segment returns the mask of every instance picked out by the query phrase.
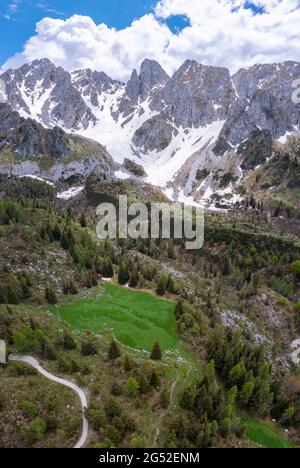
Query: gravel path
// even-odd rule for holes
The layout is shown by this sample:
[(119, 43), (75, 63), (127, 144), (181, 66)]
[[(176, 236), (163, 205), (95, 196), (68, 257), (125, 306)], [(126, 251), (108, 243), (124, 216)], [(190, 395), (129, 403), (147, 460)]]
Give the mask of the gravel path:
[(37, 359), (30, 356), (11, 355), (9, 358), (10, 361), (22, 362), (27, 364), (33, 367), (42, 375), (48, 379), (52, 381), (65, 386), (73, 390), (79, 397), (81, 402), (83, 423), (82, 432), (80, 439), (74, 448), (82, 448), (84, 445), (88, 436), (89, 427), (88, 426), (88, 422), (85, 416), (85, 410), (87, 407), (87, 400), (85, 392), (81, 389), (75, 384), (71, 382), (61, 378), (55, 376), (51, 374), (41, 367)]

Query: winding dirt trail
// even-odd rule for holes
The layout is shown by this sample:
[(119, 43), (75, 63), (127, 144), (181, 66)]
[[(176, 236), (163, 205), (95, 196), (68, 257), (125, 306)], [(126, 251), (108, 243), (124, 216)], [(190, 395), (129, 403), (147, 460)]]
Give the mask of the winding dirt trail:
[[(178, 373), (176, 378), (172, 384), (171, 388), (170, 397), (170, 403), (167, 409), (161, 413), (161, 414), (158, 421), (154, 439), (152, 447), (155, 448), (160, 432), (161, 422), (164, 417), (168, 415), (171, 410), (174, 403), (173, 398), (174, 392), (178, 381), (180, 377), (179, 373)], [(188, 380), (191, 372), (192, 372), (193, 368), (189, 368), (186, 377), (183, 382), (180, 388), (184, 388), (185, 384)]]
[(172, 383), (170, 395), (170, 402), (168, 408), (164, 411), (161, 414), (159, 418), (156, 430), (152, 447), (155, 448), (160, 432), (161, 422), (164, 417), (167, 416), (171, 409), (173, 405), (173, 396), (175, 389), (176, 386), (179, 379), (179, 374), (177, 374), (177, 376), (173, 383)]
[(52, 381), (65, 386), (73, 390), (79, 397), (81, 402), (83, 423), (82, 430), (82, 434), (79, 441), (77, 443), (74, 448), (82, 448), (84, 445), (88, 436), (89, 427), (88, 422), (85, 416), (85, 411), (87, 407), (87, 398), (85, 392), (81, 389), (75, 384), (71, 382), (53, 375), (48, 372), (43, 368), (39, 364), (38, 360), (30, 356), (11, 355), (9, 358), (10, 361), (21, 362), (25, 363), (31, 366), (36, 369), (39, 373), (48, 379)]

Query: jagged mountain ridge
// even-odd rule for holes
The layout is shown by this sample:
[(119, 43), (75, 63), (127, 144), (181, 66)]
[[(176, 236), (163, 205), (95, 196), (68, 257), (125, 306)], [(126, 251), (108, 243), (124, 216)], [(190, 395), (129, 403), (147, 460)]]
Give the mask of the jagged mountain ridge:
[(28, 175), (41, 176), (50, 181), (57, 182), (75, 175), (86, 176), (93, 172), (106, 178), (113, 177), (116, 166), (112, 159), (103, 146), (96, 142), (77, 135), (70, 135), (57, 126), (53, 128), (46, 128), (31, 118), (23, 118), (7, 104), (0, 103), (0, 173), (12, 175)]
[[(141, 65), (140, 74), (135, 69), (126, 84), (112, 79), (102, 72), (81, 70), (70, 73), (54, 65), (47, 58), (25, 65), (17, 70), (8, 70), (0, 77), (5, 81), (9, 104), (23, 116), (32, 118), (49, 128), (58, 126), (67, 131), (81, 134), (102, 143), (116, 161), (122, 163), (125, 158), (143, 165), (151, 183), (161, 186), (170, 198), (208, 203), (216, 193), (232, 197), (232, 203), (239, 198), (234, 193), (234, 186), (245, 176), (245, 171), (254, 169), (249, 161), (245, 163), (242, 147), (262, 138), (269, 144), (274, 139), (283, 139), (287, 133), (299, 132), (300, 106), (293, 103), (291, 98), (293, 91), (292, 82), (300, 76), (300, 63), (286, 62), (282, 64), (260, 65), (238, 71), (233, 77), (228, 69), (203, 65), (188, 59), (173, 76), (169, 77), (158, 63), (147, 59)], [(230, 183), (224, 188), (224, 175)]]

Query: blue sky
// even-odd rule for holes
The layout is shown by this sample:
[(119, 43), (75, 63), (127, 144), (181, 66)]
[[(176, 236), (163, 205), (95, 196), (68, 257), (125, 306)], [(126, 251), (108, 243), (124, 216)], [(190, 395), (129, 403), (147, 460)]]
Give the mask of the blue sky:
[[(148, 13), (154, 11), (155, 0), (86, 0), (82, 1), (76, 0), (65, 2), (54, 0), (45, 1), (41, 0), (0, 0), (0, 65), (15, 53), (21, 51), (23, 46), (27, 39), (34, 35), (36, 23), (46, 17), (61, 19), (65, 19), (75, 14), (86, 15), (92, 17), (94, 21), (98, 24), (103, 22), (110, 27), (121, 29), (130, 25), (134, 19), (139, 18)], [(176, 33), (189, 25), (189, 19), (184, 15), (175, 15), (165, 20), (172, 32)], [(252, 2), (246, 1), (246, 7), (258, 12), (262, 11), (255, 6)]]
[[(18, 1), (10, 0), (0, 0), (0, 64), (2, 63), (16, 52), (21, 51), (26, 40), (34, 34), (36, 23), (45, 17), (58, 18), (64, 19), (74, 14), (78, 14), (90, 16), (98, 23), (104, 22), (109, 26), (121, 29), (131, 24), (133, 19), (141, 17), (146, 13), (152, 11), (154, 2), (151, 0), (80, 0), (65, 1), (51, 0), (47, 1), (23, 0)], [(175, 25), (180, 27), (180, 21)]]
[(90, 68), (103, 71), (115, 78), (125, 80), (129, 77), (132, 69), (139, 67), (144, 58), (148, 58), (159, 61), (168, 73), (172, 73), (187, 59), (193, 59), (209, 65), (226, 66), (233, 72), (244, 66), (250, 66), (256, 63), (270, 63), (292, 60), (300, 61), (300, 37), (299, 33), (300, 15), (300, 0), (80, 0), (67, 1), (49, 0), (0, 0), (0, 67), (4, 70), (10, 67), (15, 68), (32, 60), (47, 57), (56, 64), (70, 70), (81, 68)]

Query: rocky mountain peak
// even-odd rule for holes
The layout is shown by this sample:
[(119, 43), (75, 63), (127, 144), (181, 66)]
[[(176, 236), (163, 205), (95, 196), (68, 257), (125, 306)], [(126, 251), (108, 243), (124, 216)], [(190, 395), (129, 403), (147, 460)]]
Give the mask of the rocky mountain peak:
[(10, 106), (5, 104), (0, 104), (0, 132), (1, 136), (0, 147), (0, 151), (4, 149), (9, 152), (18, 156), (21, 160), (29, 158), (33, 156), (42, 155), (58, 158), (66, 156), (70, 152), (69, 145), (69, 137), (61, 128), (57, 127), (53, 129), (45, 129), (38, 123), (31, 119), (24, 119), (16, 112), (12, 110)]
[(120, 111), (125, 118), (135, 111), (139, 102), (144, 103), (149, 97), (152, 103), (150, 104), (151, 108), (154, 108), (153, 102), (161, 89), (169, 81), (169, 77), (160, 65), (159, 63), (153, 60), (145, 59), (141, 65), (140, 75), (135, 68), (131, 75), (131, 77), (127, 84), (123, 98), (120, 105)]
[(150, 92), (156, 87), (165, 85), (169, 79), (168, 75), (160, 65), (158, 62), (151, 60), (147, 59), (142, 62), (139, 79), (141, 84), (140, 92), (140, 96), (143, 102), (148, 97)]
[(51, 129), (57, 126), (69, 132), (75, 132), (104, 144), (117, 162), (122, 163), (125, 158), (144, 165), (150, 181), (164, 187), (174, 186), (178, 192), (183, 189), (185, 195), (205, 196), (205, 191), (217, 187), (217, 181), (222, 179), (213, 172), (226, 172), (225, 181), (239, 180), (241, 172), (251, 170), (270, 159), (273, 141), (277, 139), (285, 140), (288, 133), (300, 132), (300, 105), (292, 102), (293, 80), (300, 78), (300, 64), (291, 61), (280, 64), (260, 64), (240, 70), (232, 77), (227, 68), (205, 65), (193, 60), (186, 60), (170, 78), (157, 61), (144, 59), (139, 71), (134, 69), (126, 85), (113, 79), (103, 72), (86, 69), (70, 73), (44, 59), (23, 66), (17, 70), (9, 70), (0, 77), (5, 81), (9, 104), (24, 117), (29, 117)]
[(174, 121), (177, 126), (186, 127), (190, 128), (204, 126), (216, 120), (223, 120), (235, 95), (229, 71), (229, 69), (202, 65), (192, 60), (187, 60), (165, 85), (161, 98), (168, 107)]
[(111, 78), (103, 72), (93, 71), (90, 69), (85, 69), (83, 70), (77, 70), (71, 74), (72, 78), (72, 83), (76, 90), (80, 92), (83, 96), (90, 99), (91, 104), (95, 107), (99, 107), (99, 97), (104, 93), (112, 92), (121, 86), (121, 84)]
[(137, 103), (138, 99), (140, 95), (141, 87), (141, 82), (140, 78), (136, 69), (134, 69), (131, 75), (131, 77), (126, 86), (126, 94), (129, 100), (133, 103)]

